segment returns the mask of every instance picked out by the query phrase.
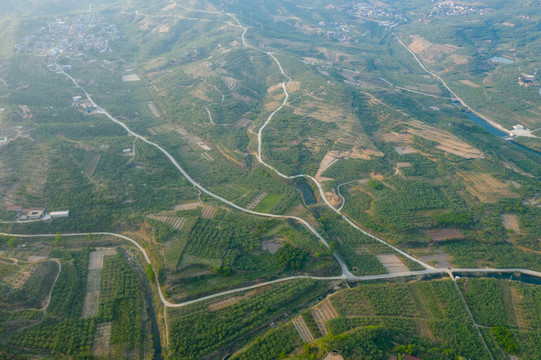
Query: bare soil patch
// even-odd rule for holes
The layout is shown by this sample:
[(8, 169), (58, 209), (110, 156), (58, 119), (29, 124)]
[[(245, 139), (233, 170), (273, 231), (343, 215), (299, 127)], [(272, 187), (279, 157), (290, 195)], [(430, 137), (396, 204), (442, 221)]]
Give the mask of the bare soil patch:
[(409, 162), (398, 162), (397, 165), (397, 169), (403, 168), (406, 167), (410, 167), (413, 165)]
[(262, 249), (263, 251), (267, 251), (272, 254), (275, 254), (282, 246), (282, 244), (284, 240), (280, 238), (275, 238), (271, 240), (262, 241)]
[(207, 90), (204, 85), (203, 83), (202, 85), (201, 85), (190, 92), (190, 95), (209, 103), (212, 103), (213, 101), (210, 96), (207, 95)]
[(476, 197), (482, 202), (487, 203), (494, 203), (503, 198), (511, 198), (518, 197), (518, 195), (510, 190), (509, 186), (502, 182), (496, 179), (492, 175), (485, 173), (476, 173), (471, 172), (467, 173), (456, 173), (465, 180), (466, 188)]
[(420, 256), (419, 258), (423, 261), (428, 262), (435, 263), (435, 267), (440, 268), (448, 268), (452, 267), (450, 263), (451, 258), (448, 254), (441, 252), (442, 253), (432, 255)]
[(409, 270), (397, 256), (393, 254), (383, 254), (381, 255), (375, 255), (378, 259), (387, 270), (390, 274), (400, 273), (404, 272), (408, 272)]
[(472, 82), (473, 81), (467, 80), (460, 80), (461, 83), (465, 85), (469, 86), (473, 88), (478, 88), (481, 86), (477, 84)]
[(433, 62), (438, 59), (440, 59), (445, 55), (449, 55), (457, 51), (459, 47), (449, 44), (434, 44), (429, 41), (418, 35), (412, 35), (413, 41), (408, 47), (414, 52), (428, 62)]
[(315, 177), (319, 182), (321, 179), (321, 174), (327, 169), (333, 165), (338, 159), (336, 152), (328, 152), (323, 158), (320, 164), (317, 172)]
[(155, 106), (153, 102), (149, 102), (148, 105), (149, 108), (152, 114), (155, 118), (159, 118), (160, 116), (160, 115)]
[(292, 93), (301, 90), (301, 83), (298, 81), (290, 81), (286, 86), (286, 90), (290, 93)]
[(174, 208), (175, 211), (192, 210), (197, 209), (201, 204), (198, 202), (192, 202), (194, 203), (189, 203), (177, 205)]
[(426, 238), (436, 242), (448, 240), (453, 239), (463, 239), (464, 237), (460, 229), (454, 228), (447, 228), (445, 229), (433, 229), (424, 231)]
[(469, 159), (479, 159), (484, 158), (484, 153), (466, 143), (450, 133), (430, 126), (415, 120), (408, 123), (411, 126), (408, 132), (413, 135), (419, 136), (428, 140), (440, 143), (435, 147), (446, 152)]
[(517, 217), (515, 214), (511, 214), (507, 213), (506, 214), (502, 214), (502, 222), (504, 226), (507, 230), (511, 230), (518, 234), (520, 234), (520, 229)]
[(166, 133), (175, 131), (175, 127), (169, 124), (164, 124), (156, 126), (155, 126), (148, 129), (149, 131), (152, 135), (156, 135)]
[(390, 143), (405, 143), (413, 140), (413, 135), (409, 133), (403, 132), (399, 133), (395, 132), (388, 132), (390, 133), (386, 133), (379, 135), (379, 136), (383, 142)]
[(394, 148), (397, 153), (401, 155), (409, 154), (418, 152), (416, 150), (411, 148), (407, 146), (395, 146)]
[(109, 355), (111, 350), (110, 340), (112, 331), (112, 322), (108, 322), (106, 323), (102, 323), (97, 325), (93, 342), (92, 349), (92, 356), (97, 357), (105, 357)]
[(278, 108), (281, 104), (280, 102), (276, 101), (272, 101), (270, 102), (265, 104), (265, 110), (269, 112), (273, 111)]

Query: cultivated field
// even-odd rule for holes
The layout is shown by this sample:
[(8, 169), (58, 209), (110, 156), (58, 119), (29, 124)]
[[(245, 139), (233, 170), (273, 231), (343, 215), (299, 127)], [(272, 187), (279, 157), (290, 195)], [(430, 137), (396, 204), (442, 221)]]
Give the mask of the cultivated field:
[(216, 208), (209, 206), (205, 206), (202, 211), (201, 217), (205, 219), (212, 219), (216, 211)]
[(98, 314), (99, 301), (101, 292), (101, 281), (104, 257), (116, 254), (116, 249), (103, 248), (90, 253), (89, 258), (87, 279), (86, 292), (83, 305), (82, 316), (83, 318), (87, 318), (95, 316)]
[(458, 172), (457, 174), (465, 180), (465, 185), (470, 192), (482, 202), (487, 203), (494, 203), (503, 198), (511, 198), (518, 197), (518, 195), (510, 190), (509, 186), (502, 182), (496, 179), (492, 175), (485, 173), (475, 173), (471, 172), (467, 173), (462, 173)]
[(406, 272), (410, 271), (409, 270), (396, 255), (392, 254), (384, 254), (380, 255), (375, 255), (378, 259), (387, 270), (390, 274)]
[(182, 217), (167, 216), (159, 215), (148, 215), (149, 218), (165, 223), (169, 225), (178, 230), (179, 230), (183, 227), (185, 222), (186, 222), (186, 218)]
[(268, 195), (267, 192), (263, 192), (259, 194), (246, 206), (247, 209), (252, 210)]
[(102, 323), (96, 326), (96, 328), (92, 348), (92, 356), (97, 357), (106, 357), (110, 354), (111, 350), (111, 346), (110, 342), (112, 330), (112, 322), (108, 322), (106, 323)]
[(467, 80), (460, 80), (461, 83), (465, 85), (469, 86), (473, 88), (478, 88), (481, 86), (477, 84), (472, 82), (473, 81)]
[(312, 334), (306, 324), (306, 323), (302, 317), (303, 316), (298, 316), (292, 320), (292, 322), (295, 328), (302, 339), (305, 343), (309, 343), (313, 341), (315, 339), (314, 338)]
[(153, 102), (149, 102), (148, 105), (149, 108), (152, 114), (155, 118), (159, 118), (160, 116), (160, 115), (155, 106)]
[(419, 121), (413, 121), (408, 124), (411, 126), (408, 130), (409, 133), (440, 144), (435, 147), (446, 152), (463, 157), (467, 159), (480, 159), (484, 157), (484, 153), (470, 145), (462, 141), (452, 134), (425, 124)]
[(456, 228), (447, 228), (445, 229), (433, 229), (424, 231), (426, 238), (436, 242), (441, 241), (449, 240), (454, 238), (455, 239), (461, 239), (465, 237), (460, 230)]
[(194, 203), (189, 203), (177, 205), (174, 208), (175, 211), (192, 210), (196, 209), (202, 204), (198, 202), (192, 202)]
[(323, 335), (324, 336), (328, 334), (328, 331), (325, 322), (331, 319), (338, 317), (338, 314), (329, 300), (325, 300), (321, 305), (311, 309), (312, 314), (316, 322), (318, 327)]
[(409, 44), (409, 48), (428, 62), (433, 62), (442, 58), (442, 56), (448, 55), (453, 53), (457, 51), (459, 47), (453, 45), (447, 44), (434, 44), (429, 41), (418, 35), (412, 35), (413, 41)]

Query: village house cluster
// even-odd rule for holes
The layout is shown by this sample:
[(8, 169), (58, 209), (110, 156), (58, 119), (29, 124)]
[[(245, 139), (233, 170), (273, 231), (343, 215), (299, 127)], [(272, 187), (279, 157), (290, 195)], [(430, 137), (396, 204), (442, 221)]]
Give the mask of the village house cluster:
[(340, 5), (332, 5), (336, 10), (344, 12), (358, 17), (399, 22), (400, 21), (406, 21), (407, 19), (399, 9), (388, 7), (379, 7), (369, 3), (363, 2), (353, 2), (355, 3)]
[(521, 74), (518, 78), (518, 83), (520, 86), (529, 87), (538, 87), (541, 85), (539, 81), (537, 81), (535, 73), (534, 75), (524, 74), (526, 73), (521, 73)]
[(484, 8), (476, 8), (465, 5), (458, 4), (445, 2), (446, 3), (440, 3), (434, 7), (428, 17), (437, 17), (458, 16), (474, 14), (483, 15), (493, 12), (493, 10)]
[(68, 57), (75, 57), (83, 55), (83, 51), (87, 51), (92, 49), (96, 51), (104, 51), (108, 49), (110, 40), (119, 38), (119, 33), (115, 25), (111, 25), (105, 24), (98, 14), (91, 13), (89, 14), (71, 16), (61, 19), (59, 18), (54, 21), (47, 22), (45, 26), (40, 27), (38, 31), (31, 36), (24, 39), (22, 43), (17, 45), (19, 48), (25, 45), (26, 49), (37, 55), (46, 56), (55, 55), (61, 52)]
[[(28, 37), (24, 38), (23, 41), (14, 47), (18, 50), (25, 49), (30, 53), (39, 56), (44, 56), (48, 58), (48, 63), (47, 68), (51, 71), (55, 72), (59, 71), (54, 62), (55, 57), (62, 52), (64, 58), (70, 59), (85, 58), (85, 51), (94, 51), (103, 52), (109, 49), (109, 41), (120, 38), (119, 33), (115, 25), (106, 24), (101, 18), (98, 13), (90, 13), (81, 15), (73, 15), (47, 22), (45, 26), (40, 27), (37, 32)], [(64, 69), (69, 70), (72, 65), (63, 65)]]

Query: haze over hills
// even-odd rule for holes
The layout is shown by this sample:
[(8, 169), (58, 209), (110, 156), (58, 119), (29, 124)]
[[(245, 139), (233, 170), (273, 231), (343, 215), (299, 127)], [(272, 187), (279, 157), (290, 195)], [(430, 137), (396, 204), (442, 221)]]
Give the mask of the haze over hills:
[(119, 0), (107, 2), (32, 1), (27, 3), (3, 0), (0, 29), (0, 358), (308, 359), (496, 359), (540, 357), (541, 197), (541, 120), (539, 1), (382, 1), (164, 1)]

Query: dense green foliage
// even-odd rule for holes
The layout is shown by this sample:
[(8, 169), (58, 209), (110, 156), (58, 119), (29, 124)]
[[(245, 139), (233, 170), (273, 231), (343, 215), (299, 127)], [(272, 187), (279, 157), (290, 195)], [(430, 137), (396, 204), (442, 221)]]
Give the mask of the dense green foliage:
[(278, 358), (282, 358), (298, 346), (299, 342), (298, 334), (293, 326), (290, 324), (281, 328), (271, 331), (260, 338), (258, 338), (244, 350), (231, 359), (248, 360), (254, 359), (269, 360), (273, 360)]
[(49, 350), (63, 354), (79, 359), (88, 359), (91, 355), (91, 348), (96, 324), (94, 319), (68, 319), (62, 320), (54, 318), (49, 318), (37, 326), (24, 330), (13, 335), (10, 339), (10, 344), (23, 347)]
[(211, 312), (205, 307), (197, 309), (187, 309), (178, 317), (173, 314), (169, 316), (172, 320), (169, 329), (169, 338), (171, 342), (172, 358), (177, 359), (198, 359), (205, 354), (208, 354), (265, 323), (274, 316), (302, 301), (302, 295), (307, 295), (317, 291), (321, 284), (311, 280), (299, 280), (281, 284), (262, 294), (230, 306), (224, 309)]
[(75, 252), (59, 250), (56, 250), (52, 255), (60, 258), (62, 262), (62, 271), (53, 289), (51, 300), (48, 311), (52, 315), (67, 317), (76, 319), (81, 315), (83, 303), (85, 295), (88, 267), (89, 250)]
[(306, 251), (298, 248), (288, 243), (279, 249), (277, 253), (278, 259), (281, 265), (287, 269), (296, 270), (300, 270), (303, 266), (305, 262), (309, 259), (309, 253)]
[(492, 331), (498, 343), (507, 353), (515, 354), (519, 351), (518, 346), (513, 337), (513, 335), (507, 328), (503, 327), (492, 327)]
[(127, 351), (137, 351), (143, 354), (144, 345), (148, 332), (145, 319), (145, 306), (141, 288), (141, 284), (134, 272), (126, 263), (120, 255), (105, 257), (104, 262), (98, 318), (102, 322), (113, 322), (111, 337), (111, 344), (125, 344)]

